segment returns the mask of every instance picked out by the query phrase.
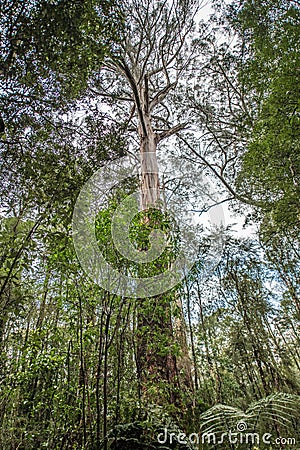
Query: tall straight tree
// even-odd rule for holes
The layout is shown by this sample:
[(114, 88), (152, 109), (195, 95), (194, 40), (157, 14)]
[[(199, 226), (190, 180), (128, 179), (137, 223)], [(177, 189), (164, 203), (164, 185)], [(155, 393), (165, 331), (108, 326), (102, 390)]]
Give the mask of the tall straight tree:
[[(125, 28), (121, 46), (113, 57), (108, 58), (98, 76), (91, 85), (92, 93), (105, 99), (112, 107), (116, 118), (124, 123), (125, 130), (131, 134), (133, 145), (137, 147), (141, 163), (141, 209), (148, 211), (155, 207), (160, 208), (160, 187), (157, 151), (160, 144), (168, 138), (186, 128), (187, 122), (181, 118), (172, 101), (172, 94), (191, 67), (195, 55), (192, 50), (192, 37), (195, 26), (194, 18), (201, 5), (199, 1), (187, 0), (160, 1), (150, 0), (141, 3), (136, 0), (126, 0), (124, 4)], [(139, 377), (144, 387), (150, 377), (157, 381), (161, 380), (177, 384), (178, 367), (175, 356), (166, 352), (160, 355), (150, 342), (150, 330), (154, 331), (170, 344), (170, 338), (173, 334), (170, 307), (170, 299), (164, 294), (151, 299), (153, 308), (144, 308), (145, 302), (139, 302), (138, 327), (140, 335), (137, 352), (137, 365)], [(151, 223), (150, 216), (146, 211), (144, 218), (144, 225)], [(155, 312), (156, 318), (152, 310), (161, 310), (161, 317)], [(191, 378), (188, 374), (186, 380)]]

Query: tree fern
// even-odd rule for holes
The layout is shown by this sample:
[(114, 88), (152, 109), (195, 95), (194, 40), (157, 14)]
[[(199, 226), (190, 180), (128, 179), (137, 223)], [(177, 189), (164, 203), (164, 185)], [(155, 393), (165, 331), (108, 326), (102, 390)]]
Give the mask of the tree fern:
[(249, 407), (245, 412), (239, 408), (220, 404), (216, 405), (208, 410), (200, 416), (201, 420), (201, 430), (206, 433), (219, 433), (226, 432), (230, 430), (237, 431), (256, 430), (264, 426), (272, 421), (272, 425), (281, 425), (285, 427), (291, 426), (294, 420), (299, 420), (299, 413), (300, 397), (297, 395), (282, 393), (278, 392), (253, 403)]

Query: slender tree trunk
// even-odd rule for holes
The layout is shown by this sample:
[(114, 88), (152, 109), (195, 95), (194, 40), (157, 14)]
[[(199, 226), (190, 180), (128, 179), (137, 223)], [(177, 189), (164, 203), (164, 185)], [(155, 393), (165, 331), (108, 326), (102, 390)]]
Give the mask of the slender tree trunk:
[(100, 447), (101, 437), (101, 417), (102, 419), (101, 410), (101, 397), (100, 386), (101, 374), (103, 354), (103, 336), (104, 318), (105, 316), (103, 308), (102, 310), (99, 327), (99, 336), (98, 353), (98, 357), (96, 375), (96, 418), (97, 416), (96, 423), (96, 438), (97, 446)]
[(80, 421), (79, 425), (83, 427), (83, 444), (85, 447), (87, 440), (86, 417), (86, 385), (85, 362), (84, 350), (83, 335), (83, 317), (82, 300), (80, 295), (78, 295), (79, 301), (79, 335), (80, 353), (79, 382), (79, 391), (82, 395), (82, 402), (81, 400), (82, 410), (80, 416)]
[(199, 387), (198, 373), (197, 362), (196, 352), (194, 336), (194, 331), (192, 321), (191, 312), (190, 293), (188, 289), (187, 305), (188, 313), (188, 318), (189, 330), (191, 342), (191, 346), (193, 358), (194, 372), (194, 379), (195, 391), (198, 391)]
[(106, 450), (108, 449), (107, 430), (107, 426), (108, 404), (108, 390), (107, 392), (108, 386), (108, 352), (109, 344), (108, 339), (110, 319), (110, 313), (108, 313), (106, 317), (105, 330), (105, 334), (104, 355), (104, 359), (103, 382), (103, 428), (104, 444), (103, 448)]

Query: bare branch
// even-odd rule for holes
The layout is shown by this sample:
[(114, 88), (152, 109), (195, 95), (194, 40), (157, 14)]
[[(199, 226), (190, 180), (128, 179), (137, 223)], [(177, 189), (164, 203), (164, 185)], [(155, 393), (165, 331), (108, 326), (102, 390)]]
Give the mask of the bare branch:
[(210, 169), (213, 174), (218, 178), (230, 193), (232, 194), (233, 198), (249, 205), (254, 206), (260, 207), (265, 206), (264, 202), (260, 202), (253, 199), (246, 198), (238, 194), (227, 181), (215, 168), (206, 158), (194, 149), (192, 145), (182, 136), (182, 135), (178, 134), (177, 135), (187, 146), (192, 152), (194, 154), (204, 163), (206, 167)]
[(177, 81), (173, 83), (170, 83), (158, 92), (151, 101), (150, 104), (150, 111), (152, 111), (156, 105), (162, 102), (169, 92), (171, 90), (177, 85)]
[(94, 94), (101, 97), (113, 98), (115, 100), (130, 102), (134, 102), (134, 99), (129, 97), (124, 97), (112, 94), (113, 93), (108, 93), (100, 92), (92, 88), (89, 88), (90, 91)]
[(124, 59), (120, 57), (120, 61), (118, 64), (121, 70), (122, 70), (130, 84), (132, 89), (135, 100), (135, 102), (139, 117), (141, 124), (143, 130), (144, 136), (147, 136), (147, 130), (142, 109), (141, 102), (137, 85), (133, 76), (131, 72)]
[(157, 142), (159, 142), (166, 138), (178, 133), (178, 132), (183, 130), (187, 128), (188, 123), (184, 123), (182, 124), (178, 124), (170, 129), (158, 134), (157, 137)]

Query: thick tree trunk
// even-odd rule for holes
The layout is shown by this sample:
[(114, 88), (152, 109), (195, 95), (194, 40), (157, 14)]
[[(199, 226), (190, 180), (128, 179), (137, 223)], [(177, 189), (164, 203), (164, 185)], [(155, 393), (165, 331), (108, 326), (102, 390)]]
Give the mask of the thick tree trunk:
[(164, 294), (148, 299), (143, 299), (139, 301), (137, 343), (137, 363), (138, 375), (144, 400), (159, 404), (167, 404), (179, 405), (178, 393), (179, 383), (176, 358), (172, 351), (172, 347), (174, 343), (169, 299)]
[[(184, 316), (182, 303), (181, 299), (178, 293), (176, 293), (176, 306), (178, 309), (177, 317), (175, 318), (173, 327), (174, 329), (174, 336), (176, 340), (179, 344), (181, 352), (177, 359), (177, 367), (179, 374), (181, 384), (183, 383), (188, 390), (193, 391), (194, 389), (194, 385), (192, 375), (192, 362), (189, 353), (188, 349), (187, 334), (186, 325)], [(197, 375), (195, 378), (195, 387), (197, 384)]]
[[(141, 299), (138, 304), (138, 333), (137, 362), (138, 374), (142, 392), (145, 398), (158, 403), (166, 401), (175, 402), (173, 391), (174, 384), (177, 377), (176, 362), (175, 356), (168, 350), (168, 346), (172, 344), (173, 337), (170, 307), (170, 302), (163, 294), (152, 298)], [(139, 127), (141, 170), (140, 199), (141, 209), (145, 211), (144, 220), (145, 224), (151, 225), (151, 214), (147, 215), (147, 211), (153, 207), (159, 208), (160, 191), (157, 158), (157, 137), (152, 127), (147, 85), (147, 78), (140, 94), (141, 103), (140, 108), (140, 122)], [(159, 392), (154, 388), (164, 383), (164, 392)], [(154, 399), (153, 393), (155, 389), (156, 394)]]
[[(180, 382), (176, 357), (173, 350), (175, 341), (172, 322), (170, 295), (163, 294), (147, 299), (140, 299), (138, 305), (138, 334), (137, 361), (138, 375), (144, 397), (158, 403), (168, 402), (175, 405), (180, 406), (179, 392)], [(157, 148), (159, 137), (152, 127), (146, 78), (144, 89), (140, 91), (140, 122), (139, 127), (141, 168), (141, 209), (145, 211), (144, 220), (146, 225), (151, 225), (151, 212), (147, 215), (149, 208), (161, 208), (159, 178), (157, 158)], [(186, 385), (187, 379), (191, 379), (191, 374), (184, 373), (184, 380)], [(188, 359), (187, 348), (183, 348), (183, 352)], [(185, 367), (190, 373), (190, 366), (186, 363)], [(153, 226), (158, 226), (157, 222)], [(183, 332), (183, 326), (180, 331)]]
[(141, 178), (141, 205), (142, 209), (147, 209), (154, 206), (159, 207), (160, 194), (159, 179), (157, 169), (156, 171), (157, 165), (156, 152), (143, 151), (145, 147), (148, 148), (148, 143), (141, 145), (141, 164), (143, 168)]
[(151, 126), (151, 117), (149, 112), (143, 114), (143, 119), (144, 127), (140, 126), (139, 128), (140, 144), (141, 174), (141, 208), (144, 209), (155, 206), (159, 206), (160, 191), (157, 158), (157, 137)]

